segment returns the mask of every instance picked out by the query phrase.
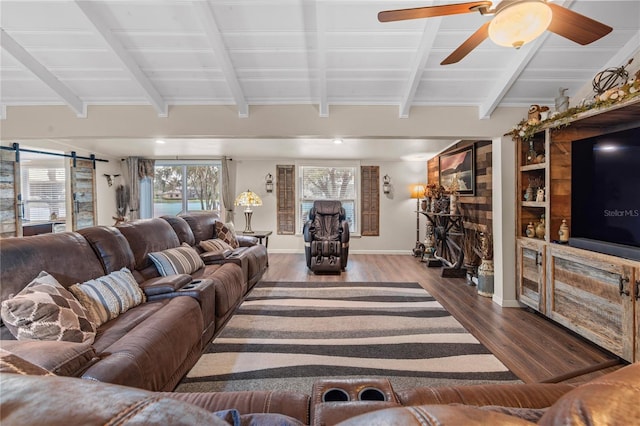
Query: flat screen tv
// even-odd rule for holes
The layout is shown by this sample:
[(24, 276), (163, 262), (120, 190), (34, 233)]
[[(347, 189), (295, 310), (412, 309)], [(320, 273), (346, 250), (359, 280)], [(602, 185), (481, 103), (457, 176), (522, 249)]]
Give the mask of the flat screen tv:
[(640, 260), (640, 127), (630, 129), (572, 142), (571, 224), (571, 237), (568, 244), (581, 248), (636, 260)]

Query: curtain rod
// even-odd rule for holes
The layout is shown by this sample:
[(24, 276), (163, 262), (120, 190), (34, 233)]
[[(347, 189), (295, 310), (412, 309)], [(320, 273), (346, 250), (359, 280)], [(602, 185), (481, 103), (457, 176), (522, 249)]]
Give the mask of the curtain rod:
[(63, 157), (69, 158), (73, 158), (73, 165), (75, 168), (77, 159), (85, 160), (89, 160), (93, 162), (93, 167), (95, 168), (95, 161), (104, 162), (109, 162), (109, 160), (102, 159), (96, 158), (94, 154), (92, 154), (88, 157), (78, 156), (75, 151), (72, 151), (71, 154), (58, 153), (54, 153), (45, 151), (36, 150), (24, 148), (20, 148), (19, 143), (13, 143), (11, 147), (5, 146), (0, 146), (0, 149), (5, 150), (10, 150), (16, 152), (16, 162), (20, 163), (20, 157), (19, 153), (24, 152), (40, 154)]

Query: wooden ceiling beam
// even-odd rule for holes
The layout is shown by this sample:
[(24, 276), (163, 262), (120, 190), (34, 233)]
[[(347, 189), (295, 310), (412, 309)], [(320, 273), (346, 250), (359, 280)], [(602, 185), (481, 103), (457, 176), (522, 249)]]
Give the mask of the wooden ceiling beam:
[(111, 50), (118, 58), (126, 71), (131, 75), (135, 82), (139, 85), (147, 99), (156, 110), (160, 117), (168, 117), (168, 105), (149, 79), (134, 59), (114, 34), (102, 18), (92, 2), (76, 0), (75, 3), (92, 25)]
[(410, 73), (402, 99), (400, 106), (399, 113), (399, 118), (408, 118), (409, 114), (416, 92), (421, 80), (423, 72), (431, 50), (432, 50), (442, 19), (438, 17), (429, 19), (424, 28), (421, 40), (412, 65)]
[(319, 99), (319, 117), (329, 117), (327, 78), (326, 28), (326, 5), (324, 1), (316, 1), (315, 5), (316, 13), (316, 50), (317, 72)]
[(246, 118), (249, 114), (249, 106), (238, 78), (230, 56), (217, 23), (213, 12), (208, 2), (204, 1), (192, 1), (192, 4), (203, 26), (205, 32), (215, 55), (219, 62), (224, 76), (227, 83), (235, 100), (238, 111), (239, 117)]
[[(0, 45), (37, 78), (45, 84), (57, 94), (76, 114), (79, 118), (86, 118), (87, 111), (86, 105), (68, 86), (63, 83), (25, 49), (3, 29), (0, 28)], [(2, 118), (6, 117), (6, 110), (3, 109)]]

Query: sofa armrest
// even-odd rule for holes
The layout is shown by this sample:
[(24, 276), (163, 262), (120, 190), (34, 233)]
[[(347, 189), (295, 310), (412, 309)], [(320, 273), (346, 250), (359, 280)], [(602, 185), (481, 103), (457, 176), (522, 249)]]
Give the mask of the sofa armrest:
[(259, 241), (257, 237), (253, 236), (240, 235), (236, 235), (236, 237), (240, 247), (250, 247), (258, 244)]
[(25, 341), (11, 341), (3, 340), (1, 343), (2, 349), (14, 354), (19, 357), (59, 376), (63, 376), (78, 377), (88, 368), (99, 360), (94, 347), (86, 343), (80, 343), (60, 341), (39, 341), (35, 340)]
[(214, 264), (225, 259), (234, 253), (232, 250), (226, 250), (222, 252), (205, 252), (199, 255), (205, 264)]
[(190, 283), (193, 279), (189, 274), (178, 274), (169, 276), (153, 278), (145, 281), (140, 284), (141, 289), (142, 289), (147, 297), (161, 294), (170, 293), (178, 290), (184, 286)]

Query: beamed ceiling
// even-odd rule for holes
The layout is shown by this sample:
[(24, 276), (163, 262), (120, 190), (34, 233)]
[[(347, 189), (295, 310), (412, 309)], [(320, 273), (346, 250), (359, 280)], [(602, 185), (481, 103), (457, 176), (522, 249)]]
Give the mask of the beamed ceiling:
[(397, 110), (396, 119), (410, 118), (415, 107), (475, 107), (478, 120), (489, 119), (499, 107), (527, 107), (532, 104), (552, 105), (560, 87), (567, 88), (568, 95), (587, 94), (594, 74), (606, 68), (623, 64), (640, 50), (640, 1), (554, 0), (559, 4), (613, 27), (612, 33), (585, 47), (548, 32), (519, 50), (499, 47), (487, 39), (458, 64), (443, 66), (439, 63), (489, 18), (478, 13), (386, 23), (376, 20), (380, 10), (453, 3), (457, 1), (271, 0), (169, 1), (157, 0), (57, 1), (1, 0), (0, 5), (1, 24), (0, 103), (4, 120), (10, 119), (11, 107), (64, 105), (79, 117), (91, 116), (91, 106), (139, 106), (152, 109), (155, 116), (170, 118), (172, 106), (232, 106), (236, 119), (250, 119), (253, 106), (314, 105), (319, 117), (330, 117), (336, 106), (391, 106)]

